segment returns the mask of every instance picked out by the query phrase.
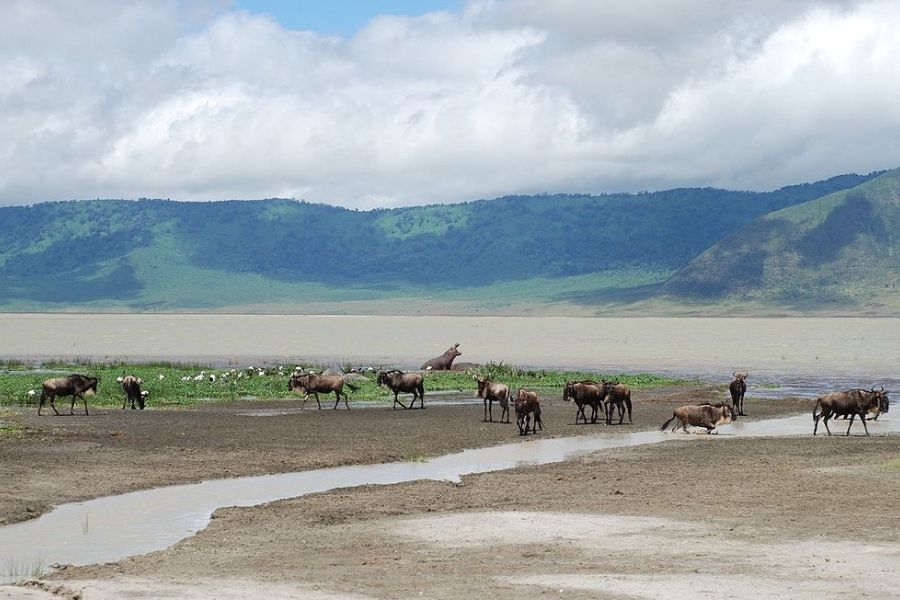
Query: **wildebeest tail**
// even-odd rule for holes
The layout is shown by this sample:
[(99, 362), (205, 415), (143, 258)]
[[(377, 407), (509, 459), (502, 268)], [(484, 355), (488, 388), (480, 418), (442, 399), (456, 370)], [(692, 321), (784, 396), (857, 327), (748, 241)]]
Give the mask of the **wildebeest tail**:
[(353, 392), (357, 391), (358, 387), (359, 386), (355, 386), (348, 382), (344, 382), (344, 386), (345, 385)]
[(814, 406), (812, 414), (814, 421), (818, 419), (821, 414), (822, 413), (817, 413), (817, 409), (819, 409), (821, 405), (822, 399), (821, 397), (818, 397), (816, 403)]
[(673, 416), (664, 423), (660, 428), (661, 432), (662, 431), (666, 430), (668, 426), (676, 417), (676, 416), (673, 412)]

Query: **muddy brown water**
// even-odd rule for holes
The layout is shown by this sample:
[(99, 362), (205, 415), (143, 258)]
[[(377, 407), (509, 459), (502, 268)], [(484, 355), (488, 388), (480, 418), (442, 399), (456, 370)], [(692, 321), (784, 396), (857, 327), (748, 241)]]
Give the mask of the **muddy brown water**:
[(900, 318), (637, 318), (515, 317), (355, 316), (178, 314), (0, 314), (0, 359), (28, 359), (154, 360), (229, 365), (309, 361), (333, 364), (387, 365), (413, 369), (458, 341), (466, 362), (500, 361), (525, 367), (598, 370), (606, 372), (650, 372), (695, 377), (718, 382), (728, 381), (733, 370), (750, 370), (750, 396), (763, 389), (766, 397), (815, 394), (823, 391), (881, 383), (890, 389), (900, 389)]
[[(0, 568), (0, 581), (15, 579), (15, 565), (93, 564), (111, 561), (166, 548), (206, 527), (214, 510), (226, 506), (249, 506), (319, 492), (371, 484), (380, 485), (422, 480), (458, 481), (464, 475), (565, 461), (595, 451), (663, 442), (683, 435), (656, 431), (644, 431), (625, 434), (608, 434), (546, 439), (530, 439), (515, 443), (454, 453), (419, 462), (405, 462), (341, 467), (282, 474), (213, 480), (195, 484), (162, 487), (62, 505), (37, 519), (0, 528)], [(792, 417), (757, 421), (740, 421), (721, 428), (723, 436), (756, 437), (779, 435), (809, 435), (811, 423), (809, 414)], [(885, 419), (868, 424), (873, 435), (900, 432), (900, 420)]]

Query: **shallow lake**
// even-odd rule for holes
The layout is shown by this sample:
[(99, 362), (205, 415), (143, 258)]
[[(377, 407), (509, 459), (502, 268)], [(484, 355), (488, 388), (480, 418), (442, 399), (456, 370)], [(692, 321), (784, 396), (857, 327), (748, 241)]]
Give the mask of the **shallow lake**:
[(750, 370), (751, 394), (770, 382), (766, 395), (774, 396), (801, 391), (878, 383), (894, 389), (900, 357), (900, 318), (615, 318), (242, 315), (198, 314), (0, 314), (0, 359), (78, 358), (100, 360), (164, 360), (197, 362), (218, 365), (281, 362), (313, 361), (327, 364), (348, 363), (414, 368), (458, 341), (463, 354), (458, 360), (473, 362), (499, 361), (526, 367), (590, 369), (606, 372), (653, 372), (697, 376), (716, 381), (728, 381), (733, 370)]

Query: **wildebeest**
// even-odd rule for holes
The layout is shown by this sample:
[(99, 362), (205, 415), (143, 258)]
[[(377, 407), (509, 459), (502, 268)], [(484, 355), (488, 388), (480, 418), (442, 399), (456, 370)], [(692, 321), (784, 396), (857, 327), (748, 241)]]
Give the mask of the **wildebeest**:
[[(424, 378), (422, 374), (418, 373), (404, 373), (398, 370), (392, 370), (388, 371), (380, 371), (377, 375), (377, 385), (388, 387), (394, 394), (394, 402), (393, 409), (398, 404), (405, 409), (409, 408), (413, 408), (417, 397), (420, 402), (420, 408), (424, 408)], [(413, 398), (408, 406), (397, 399), (400, 392), (413, 393)]]
[(858, 415), (863, 423), (865, 434), (869, 436), (865, 415), (875, 407), (881, 412), (887, 412), (889, 402), (884, 388), (880, 385), (880, 390), (876, 390), (873, 385), (872, 390), (852, 389), (840, 392), (829, 393), (819, 397), (813, 409), (814, 429), (815, 436), (820, 419), (824, 419), (824, 423), (827, 433), (831, 435), (828, 420), (834, 416), (850, 415), (850, 423), (847, 430), (848, 437), (856, 416)]
[(726, 403), (717, 403), (719, 404), (687, 405), (676, 408), (672, 417), (661, 426), (660, 430), (665, 430), (673, 420), (678, 419), (679, 423), (675, 424), (671, 431), (675, 431), (680, 423), (684, 432), (687, 432), (687, 426), (704, 427), (708, 434), (712, 433), (718, 425), (729, 424), (736, 418), (733, 407)]
[(50, 400), (50, 405), (56, 415), (60, 415), (55, 406), (55, 398), (59, 396), (72, 396), (70, 414), (74, 414), (74, 404), (79, 396), (84, 403), (85, 415), (89, 414), (85, 396), (96, 394), (99, 381), (99, 377), (91, 377), (79, 374), (72, 374), (68, 376), (49, 379), (43, 382), (41, 396), (39, 402), (38, 415), (40, 415), (42, 407), (46, 399)]
[(290, 391), (295, 392), (299, 390), (305, 394), (303, 402), (301, 406), (301, 411), (305, 406), (306, 402), (311, 394), (315, 397), (319, 410), (321, 410), (321, 406), (318, 395), (320, 393), (329, 393), (334, 392), (336, 397), (336, 401), (333, 409), (336, 409), (343, 395), (346, 408), (349, 410), (348, 400), (347, 394), (342, 391), (345, 384), (351, 391), (355, 391), (357, 388), (349, 383), (345, 382), (340, 375), (301, 374), (295, 373), (290, 378), (288, 387)]
[(143, 381), (138, 377), (130, 375), (124, 376), (121, 383), (125, 396), (122, 408), (125, 409), (129, 401), (131, 402), (131, 409), (135, 410), (135, 402), (142, 411), (145, 406), (144, 399), (144, 395), (140, 389), (140, 385)]
[(440, 356), (431, 359), (424, 363), (421, 367), (422, 370), (451, 370), (454, 359), (462, 354), (458, 349), (460, 343), (456, 343), (447, 350)]
[(613, 409), (617, 407), (620, 418), (618, 424), (622, 424), (626, 410), (629, 418), (629, 424), (633, 423), (632, 418), (632, 413), (631, 390), (627, 385), (621, 383), (602, 380), (601, 403), (605, 398), (606, 425), (612, 425), (612, 419)]
[(482, 378), (475, 376), (477, 384), (477, 393), (478, 397), (483, 399), (484, 405), (484, 422), (493, 421), (492, 416), (492, 405), (494, 401), (498, 402), (502, 410), (500, 422), (504, 422), (509, 423), (509, 406), (508, 406), (510, 395), (508, 385), (493, 382), (487, 377)]
[(582, 381), (570, 381), (566, 382), (563, 392), (563, 401), (573, 400), (577, 407), (575, 424), (578, 424), (579, 414), (585, 424), (587, 423), (587, 419), (584, 410), (585, 405), (591, 406), (592, 411), (591, 423), (596, 423), (599, 408), (602, 404), (603, 392), (603, 385), (599, 383), (589, 380)]
[[(526, 436), (530, 425), (532, 429), (532, 433), (536, 433), (536, 427), (543, 429), (539, 397), (537, 393), (521, 388), (518, 391), (515, 403), (515, 410), (517, 417), (517, 425), (519, 429), (520, 435)], [(534, 423), (530, 424), (532, 414), (534, 418)]]
[(729, 389), (732, 401), (732, 406), (736, 411), (738, 416), (744, 416), (743, 403), (747, 387), (745, 379), (746, 380), (748, 373), (746, 372), (733, 372), (733, 379), (729, 385)]

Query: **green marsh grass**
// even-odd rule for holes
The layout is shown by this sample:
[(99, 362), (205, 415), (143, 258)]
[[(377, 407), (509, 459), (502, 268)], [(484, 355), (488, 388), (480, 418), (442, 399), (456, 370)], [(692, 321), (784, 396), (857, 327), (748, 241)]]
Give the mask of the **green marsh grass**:
[(14, 582), (19, 582), (42, 577), (46, 570), (46, 556), (41, 553), (34, 555), (8, 559), (4, 567), (6, 578)]
[[(208, 402), (247, 400), (273, 400), (298, 398), (288, 390), (288, 381), (296, 363), (267, 368), (264, 377), (246, 368), (218, 368), (196, 364), (182, 365), (165, 362), (135, 364), (117, 363), (106, 364), (87, 361), (78, 361), (71, 363), (44, 363), (39, 371), (28, 368), (0, 371), (0, 405), (37, 406), (43, 379), (75, 372), (100, 377), (98, 394), (88, 397), (89, 406), (121, 407), (125, 396), (116, 378), (130, 374), (143, 379), (142, 390), (148, 391), (147, 408), (196, 405)], [(508, 385), (514, 390), (521, 387), (549, 390), (562, 387), (567, 380), (596, 379), (616, 379), (636, 388), (696, 383), (691, 381), (649, 374), (625, 374), (544, 370), (528, 370), (500, 363), (490, 363), (478, 369), (478, 373), (485, 374)], [(426, 392), (457, 391), (475, 391), (474, 372), (452, 372), (426, 372)], [(347, 390), (351, 400), (389, 401), (393, 398), (389, 391), (376, 385), (374, 371), (361, 378), (347, 380), (356, 390)], [(68, 412), (70, 398), (62, 398), (56, 402), (60, 412)], [(302, 365), (321, 372), (321, 365)], [(29, 390), (34, 390), (36, 395), (28, 396)], [(215, 381), (210, 381), (210, 375), (215, 375)], [(194, 381), (202, 373), (204, 377)]]

